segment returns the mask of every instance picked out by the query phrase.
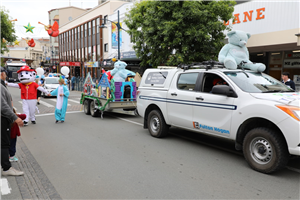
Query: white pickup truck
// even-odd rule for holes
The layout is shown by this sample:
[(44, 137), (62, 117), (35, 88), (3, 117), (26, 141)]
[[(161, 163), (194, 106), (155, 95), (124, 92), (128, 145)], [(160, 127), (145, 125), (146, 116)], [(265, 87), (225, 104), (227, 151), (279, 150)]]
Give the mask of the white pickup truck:
[(275, 79), (265, 74), (246, 70), (232, 70), (216, 68), (206, 69), (178, 69), (147, 69), (144, 74), (137, 92), (137, 108), (138, 112), (144, 119), (144, 128), (148, 128), (150, 133), (154, 137), (163, 137), (167, 135), (169, 127), (172, 126), (229, 139), (235, 141), (235, 146), (237, 150), (243, 150), (244, 156), (249, 165), (254, 169), (263, 173), (272, 173), (286, 166), (289, 159), (290, 155), (300, 156), (300, 94), (294, 91)]

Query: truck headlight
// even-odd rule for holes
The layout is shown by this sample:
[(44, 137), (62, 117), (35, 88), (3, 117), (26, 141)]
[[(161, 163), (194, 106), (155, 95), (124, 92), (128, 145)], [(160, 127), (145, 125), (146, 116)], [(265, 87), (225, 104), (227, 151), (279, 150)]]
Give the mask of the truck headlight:
[(300, 107), (285, 105), (276, 105), (276, 107), (277, 107), (292, 117), (298, 121), (300, 121)]

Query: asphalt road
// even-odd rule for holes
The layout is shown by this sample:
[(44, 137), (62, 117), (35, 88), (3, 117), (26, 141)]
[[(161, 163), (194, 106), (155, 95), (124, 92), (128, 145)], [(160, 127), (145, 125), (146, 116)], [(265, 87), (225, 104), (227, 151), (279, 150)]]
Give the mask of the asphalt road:
[[(22, 139), (57, 191), (63, 199), (299, 199), (300, 177), (299, 170), (299, 159), (292, 159), (288, 168), (272, 175), (267, 175), (256, 172), (249, 167), (240, 153), (234, 150), (234, 144), (230, 142), (173, 128), (170, 130), (170, 134), (167, 138), (161, 139), (154, 138), (149, 135), (148, 130), (142, 129), (142, 118), (131, 115), (108, 113), (104, 114), (104, 119), (87, 116), (82, 112), (78, 112), (78, 106), (75, 102), (70, 102), (65, 123), (54, 124), (55, 117), (50, 111), (51, 107), (45, 108), (47, 104), (40, 105), (40, 113), (37, 117), (37, 124), (21, 128)], [(18, 102), (19, 95), (17, 89), (10, 89), (13, 94), (14, 102)], [(77, 93), (71, 93), (70, 99), (79, 101)], [(44, 99), (48, 103), (55, 106), (55, 102), (49, 99)], [(21, 106), (15, 103), (16, 108), (21, 112)]]

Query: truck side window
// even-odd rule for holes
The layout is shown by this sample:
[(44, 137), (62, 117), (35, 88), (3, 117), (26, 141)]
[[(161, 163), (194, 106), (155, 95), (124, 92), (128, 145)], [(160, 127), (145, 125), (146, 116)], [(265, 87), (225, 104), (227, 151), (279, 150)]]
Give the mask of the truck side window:
[(204, 92), (210, 93), (212, 91), (212, 87), (216, 85), (229, 85), (219, 76), (214, 74), (206, 73), (203, 80), (203, 86), (201, 91)]
[(177, 88), (183, 90), (185, 90), (194, 91), (195, 89), (196, 84), (199, 73), (183, 73), (185, 74), (181, 74), (178, 79), (177, 84)]

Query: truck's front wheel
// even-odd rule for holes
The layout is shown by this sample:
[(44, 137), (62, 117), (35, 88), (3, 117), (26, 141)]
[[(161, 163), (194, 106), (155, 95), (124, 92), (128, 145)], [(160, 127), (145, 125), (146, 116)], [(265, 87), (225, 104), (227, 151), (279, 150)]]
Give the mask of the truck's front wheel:
[(289, 154), (284, 140), (281, 136), (271, 129), (261, 127), (259, 128), (254, 128), (248, 132), (244, 139), (243, 146), (243, 150), (244, 156), (249, 165), (254, 169), (260, 172), (265, 173), (271, 173), (279, 170), (286, 166), (289, 158)]
[(150, 131), (151, 136), (159, 138), (162, 137), (166, 136), (168, 133), (169, 126), (166, 124), (164, 119), (160, 111), (156, 110), (153, 110), (149, 113), (147, 121), (148, 127), (149, 133)]

